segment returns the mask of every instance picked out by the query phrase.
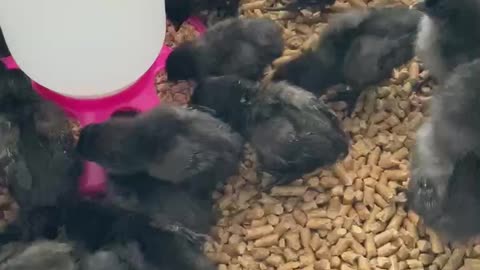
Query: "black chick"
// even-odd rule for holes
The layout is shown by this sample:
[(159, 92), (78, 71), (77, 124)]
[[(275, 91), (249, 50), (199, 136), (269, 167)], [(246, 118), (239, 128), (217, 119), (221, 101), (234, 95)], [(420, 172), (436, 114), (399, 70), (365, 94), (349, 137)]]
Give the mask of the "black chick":
[(478, 139), (480, 135), (480, 100), (478, 94), (480, 90), (477, 75), (480, 71), (480, 58), (472, 62), (458, 66), (441, 87), (433, 93), (431, 108), (431, 117), (417, 132), (416, 141), (411, 162), (411, 182), (418, 194), (417, 199), (413, 201), (413, 207), (420, 215), (440, 215), (441, 205), (448, 193), (448, 183), (457, 162), (469, 152), (480, 154), (480, 143)]
[(151, 270), (156, 268), (147, 268), (145, 262), (138, 258), (139, 251), (137, 246), (132, 243), (128, 243), (124, 245), (119, 244), (91, 253), (82, 251), (75, 247), (74, 243), (54, 241), (41, 241), (37, 242), (15, 242), (7, 244), (0, 249), (0, 270), (28, 270), (32, 269), (43, 270)]
[(283, 10), (292, 11), (298, 11), (302, 9), (308, 8), (312, 8), (318, 10), (323, 10), (328, 6), (335, 4), (335, 0), (296, 0), (292, 2), (291, 2), (280, 8), (269, 8), (266, 10), (273, 11), (279, 11)]
[(427, 211), (422, 205), (429, 203), (424, 200), (430, 195), (425, 194), (425, 190), (418, 181), (411, 181), (409, 192), (409, 201), (411, 209), (420, 213), (426, 224), (436, 230), (447, 240), (457, 242), (464, 242), (480, 235), (480, 219), (478, 216), (480, 201), (480, 161), (479, 157), (473, 153), (469, 153), (455, 164), (453, 172), (448, 181), (448, 186), (447, 193), (444, 200), (435, 205), (433, 211)]
[(288, 63), (278, 68), (273, 77), (274, 81), (286, 80), (318, 95), (324, 95), (328, 88), (335, 85), (342, 84), (351, 86), (352, 90), (341, 93), (335, 100), (345, 100), (349, 105), (349, 110), (352, 110), (357, 99), (363, 89), (370, 85), (376, 84), (388, 78), (394, 68), (410, 60), (414, 55), (414, 43), (417, 32), (417, 26), (422, 15), (419, 11), (406, 8), (384, 8), (380, 9), (359, 10), (340, 15), (332, 20), (324, 31), (319, 45)]
[(98, 163), (111, 173), (127, 175), (144, 172), (158, 179), (181, 185), (201, 196), (208, 196), (217, 184), (224, 181), (236, 172), (243, 149), (242, 137), (231, 131), (230, 127), (206, 113), (186, 108), (162, 105), (149, 112), (132, 117), (115, 117), (103, 123), (90, 125), (82, 129), (77, 147), (78, 153), (86, 159)]
[(75, 192), (76, 186), (76, 178), (80, 173), (80, 165), (74, 154), (75, 142), (67, 119), (58, 108), (51, 104), (37, 104), (38, 108), (31, 117), (23, 120), (20, 124), (20, 134), (19, 151), (25, 159), (27, 167), (33, 178), (29, 181), (25, 179), (10, 182), (12, 190), (15, 196), (19, 201), (33, 205), (55, 205), (62, 196), (70, 196)]
[[(58, 214), (58, 206), (76, 196), (77, 179), (81, 172), (81, 165), (74, 155), (74, 138), (67, 124), (61, 125), (62, 129), (51, 130), (48, 134), (42, 133), (46, 130), (39, 130), (38, 126), (47, 127), (52, 123), (46, 119), (41, 120), (31, 118), (20, 124), (20, 132), (19, 151), (25, 162), (18, 162), (8, 176), (8, 185), (11, 192), (21, 207), (21, 222), (27, 222), (31, 227), (28, 238), (34, 238), (40, 234), (45, 234), (45, 230), (49, 230), (53, 235), (55, 231), (50, 223)], [(38, 112), (33, 118), (42, 113)], [(27, 169), (31, 178), (26, 173)]]
[(167, 59), (166, 68), (168, 79), (172, 81), (183, 80), (195, 80), (200, 81), (209, 76), (216, 76), (233, 74), (254, 80), (261, 78), (266, 67), (282, 54), (283, 48), (282, 30), (275, 22), (267, 19), (227, 19), (211, 27), (206, 33), (196, 40), (182, 44), (173, 51)]
[(200, 247), (183, 236), (176, 233), (168, 232), (161, 232), (146, 223), (140, 222), (138, 219), (132, 218), (120, 226), (119, 235), (125, 235), (127, 239), (135, 239), (138, 243), (146, 262), (157, 267), (154, 269), (167, 270), (174, 270), (178, 269), (193, 270), (215, 270), (216, 268), (213, 264), (203, 253)]
[(418, 2), (418, 9), (424, 11), (426, 15), (424, 15), (420, 23), (418, 37), (416, 43), (416, 54), (422, 60), (434, 79), (439, 82), (443, 82), (454, 68), (460, 64), (468, 62), (480, 57), (480, 34), (473, 30), (480, 24), (480, 2), (475, 0), (427, 0)]
[[(112, 236), (110, 239), (102, 244), (100, 248), (93, 250), (86, 249), (78, 242), (43, 241), (29, 242), (14, 242), (4, 245), (0, 249), (0, 270), (28, 270), (32, 269), (43, 270), (174, 270), (178, 269), (193, 270), (211, 270), (216, 269), (201, 252), (200, 250), (192, 246), (186, 241), (172, 234), (153, 230), (149, 226), (144, 227), (133, 221), (123, 225), (122, 231), (117, 230), (115, 220), (109, 220), (111, 225), (107, 227), (112, 231), (101, 231)], [(95, 214), (85, 218), (98, 218)], [(83, 237), (88, 238), (93, 236), (86, 233)], [(131, 228), (126, 231), (127, 225)], [(103, 220), (103, 215), (99, 218)]]
[(129, 213), (146, 216), (150, 219), (153, 226), (183, 235), (195, 242), (200, 242), (205, 238), (210, 228), (214, 223), (214, 217), (212, 211), (213, 203), (209, 200), (205, 200), (194, 197), (177, 186), (169, 183), (159, 181), (145, 174), (138, 174), (127, 176), (111, 176), (109, 180), (106, 195), (103, 201), (103, 205), (121, 209)]
[[(149, 221), (140, 215), (126, 215), (110, 207), (105, 207), (95, 202), (84, 201), (73, 204), (67, 208), (63, 217), (66, 238), (74, 242), (77, 248), (87, 251), (89, 255), (84, 260), (87, 265), (103, 260), (105, 264), (117, 264), (118, 260), (128, 265), (126, 269), (141, 270), (151, 269), (168, 270), (180, 269), (193, 270), (211, 270), (216, 269), (196, 245), (182, 235), (158, 229), (150, 226)], [(94, 268), (99, 270), (104, 269), (118, 269), (116, 268)]]
[(252, 146), (257, 152), (260, 168), (273, 176), (273, 184), (285, 184), (299, 178), (304, 174), (320, 167), (330, 165), (347, 154), (349, 145), (347, 135), (343, 132), (335, 115), (323, 102), (312, 94), (298, 87), (282, 82), (269, 84), (263, 89), (256, 83), (233, 76), (215, 77), (206, 80), (195, 89), (192, 100), (194, 104), (211, 108), (218, 117), (229, 123), (249, 140)]
[(105, 208), (95, 202), (83, 201), (76, 201), (64, 208), (62, 219), (58, 226), (63, 228), (64, 233), (57, 236), (62, 240), (52, 241), (16, 242), (4, 243), (0, 248), (0, 270), (20, 270), (27, 269), (50, 270), (172, 270), (178, 269), (195, 270), (214, 270), (214, 266), (190, 240), (178, 234), (156, 229), (149, 225), (148, 221), (141, 216), (119, 214), (119, 212), (110, 208)]
[[(0, 113), (9, 119), (18, 130), (18, 136), (13, 153), (13, 161), (6, 169), (6, 179), (10, 192), (21, 207), (21, 215), (19, 222), (31, 224), (31, 231), (26, 233), (32, 237), (37, 234), (41, 234), (45, 228), (47, 220), (51, 220), (54, 210), (58, 204), (64, 200), (68, 200), (74, 197), (76, 186), (76, 179), (81, 172), (81, 166), (78, 159), (74, 157), (74, 139), (66, 116), (61, 110), (53, 104), (39, 98), (32, 89), (30, 80), (20, 70), (7, 70), (0, 67)], [(22, 228), (28, 228), (24, 223)]]

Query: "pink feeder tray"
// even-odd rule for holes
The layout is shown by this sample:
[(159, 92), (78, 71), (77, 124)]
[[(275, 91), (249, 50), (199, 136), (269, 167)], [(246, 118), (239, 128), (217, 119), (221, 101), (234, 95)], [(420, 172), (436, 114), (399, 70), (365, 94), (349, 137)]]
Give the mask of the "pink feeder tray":
[[(55, 103), (63, 109), (68, 115), (79, 122), (82, 127), (94, 123), (99, 123), (108, 120), (115, 112), (126, 111), (144, 112), (152, 109), (160, 104), (160, 100), (156, 94), (155, 79), (156, 75), (165, 68), (167, 58), (173, 50), (167, 46), (163, 46), (162, 50), (150, 68), (132, 85), (126, 89), (116, 94), (110, 96), (94, 99), (80, 99), (64, 96), (44, 87), (36, 82), (32, 81), (33, 89), (42, 97)], [(105, 192), (107, 176), (103, 168), (96, 163), (87, 161), (84, 165), (84, 170), (79, 180), (79, 190), (82, 195), (90, 197)], [(192, 17), (186, 21), (194, 27), (197, 32), (202, 33), (206, 31), (206, 28), (200, 19)], [(19, 69), (12, 56), (0, 59), (8, 69)]]

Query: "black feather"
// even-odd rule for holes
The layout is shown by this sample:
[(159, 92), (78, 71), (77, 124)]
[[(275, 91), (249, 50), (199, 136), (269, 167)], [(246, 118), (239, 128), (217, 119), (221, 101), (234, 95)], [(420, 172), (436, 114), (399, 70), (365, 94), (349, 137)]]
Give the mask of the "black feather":
[(420, 24), (418, 37), (416, 43), (416, 54), (425, 65), (433, 77), (439, 82), (443, 82), (447, 77), (458, 65), (469, 62), (480, 57), (480, 33), (474, 30), (480, 23), (480, 2), (469, 0), (425, 0), (423, 9), (426, 15), (422, 19)]
[(228, 19), (217, 24), (212, 27), (203, 35), (197, 40), (185, 43), (176, 48), (170, 55), (167, 60), (166, 69), (169, 80), (195, 80), (200, 81), (204, 78), (210, 76), (216, 76), (233, 74), (256, 80), (262, 77), (265, 69), (273, 60), (281, 55), (283, 51), (283, 42), (281, 28), (273, 21), (266, 19)]
[(191, 195), (177, 186), (166, 182), (159, 181), (145, 174), (138, 174), (126, 176), (111, 176), (109, 180), (106, 197), (103, 200), (104, 205), (122, 209), (126, 212), (149, 217), (154, 226), (182, 234), (186, 232), (186, 237), (195, 238), (196, 234), (197, 236), (206, 235), (213, 224), (214, 218), (212, 211), (213, 202), (207, 199), (196, 198)]
[(9, 151), (9, 165), (4, 167), (8, 188), (22, 209), (19, 221), (23, 229), (27, 229), (25, 237), (30, 238), (38, 234), (44, 234), (49, 226), (48, 221), (56, 216), (56, 206), (65, 200), (69, 200), (75, 197), (76, 192), (76, 182), (81, 170), (79, 159), (74, 156), (74, 139), (66, 116), (57, 106), (41, 99), (32, 89), (30, 80), (20, 70), (5, 70), (0, 64), (0, 115), (4, 116), (10, 123), (11, 131), (18, 135), (9, 137), (11, 143), (3, 144)]
[(181, 185), (206, 196), (215, 188), (216, 184), (222, 182), (235, 173), (243, 150), (242, 138), (237, 134), (232, 132), (229, 126), (205, 113), (185, 108), (162, 105), (149, 112), (131, 118), (125, 117), (115, 117), (103, 123), (88, 126), (81, 131), (80, 137), (77, 147), (78, 151), (84, 158), (98, 163), (114, 174), (123, 174), (127, 175), (144, 172), (158, 179)]
[(422, 15), (419, 11), (405, 8), (385, 8), (381, 9), (371, 9), (364, 11), (354, 11), (340, 15), (332, 20), (324, 31), (319, 45), (288, 63), (278, 68), (274, 75), (273, 80), (279, 81), (286, 80), (318, 95), (324, 95), (329, 87), (339, 84), (344, 84), (352, 87), (350, 105), (353, 106), (361, 90), (370, 85), (376, 84), (389, 77), (393, 69), (413, 58), (414, 42), (417, 32), (417, 26)]
[(233, 76), (227, 76), (207, 79), (195, 89), (192, 101), (196, 104), (212, 108), (220, 118), (230, 124), (250, 142), (252, 146), (257, 152), (261, 169), (274, 176), (276, 184), (284, 184), (299, 178), (304, 174), (320, 167), (332, 164), (347, 154), (348, 150), (348, 138), (341, 128), (337, 119), (332, 111), (320, 100), (310, 93), (302, 89), (283, 82), (270, 84), (263, 89), (253, 82)]
[[(448, 180), (452, 178), (459, 178), (476, 179), (478, 175), (476, 170), (467, 171), (463, 166), (470, 167), (471, 161), (464, 161), (460, 161), (471, 152), (478, 156), (480, 152), (480, 144), (478, 140), (480, 133), (480, 100), (478, 79), (477, 75), (480, 71), (480, 59), (472, 62), (458, 66), (447, 79), (444, 84), (434, 92), (431, 108), (431, 117), (418, 131), (416, 144), (414, 148), (411, 162), (412, 172), (410, 184), (411, 194), (411, 207), (427, 220), (436, 222), (435, 218), (444, 214), (444, 206), (451, 191), (450, 183), (457, 180)], [(456, 166), (460, 166), (463, 176), (455, 176)], [(476, 192), (472, 190), (471, 196), (475, 197)], [(470, 208), (475, 209), (471, 203)], [(463, 209), (467, 211), (474, 211), (469, 209)], [(468, 165), (461, 165), (465, 162)], [(464, 180), (458, 180), (460, 183)]]

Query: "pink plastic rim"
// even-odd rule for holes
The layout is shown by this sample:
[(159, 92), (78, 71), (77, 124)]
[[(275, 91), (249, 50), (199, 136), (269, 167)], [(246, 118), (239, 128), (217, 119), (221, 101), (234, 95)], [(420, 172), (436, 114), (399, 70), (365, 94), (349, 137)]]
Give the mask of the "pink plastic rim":
[[(163, 46), (158, 59), (153, 63), (151, 68), (143, 75), (139, 79), (134, 85), (121, 92), (109, 96), (92, 99), (79, 99), (61, 95), (44, 87), (36, 82), (32, 82), (35, 91), (40, 95), (46, 99), (54, 101), (66, 109), (80, 110), (91, 109), (93, 110), (104, 107), (109, 107), (127, 100), (129, 100), (136, 95), (139, 89), (146, 88), (151, 81), (151, 73), (155, 76), (162, 70), (165, 68), (166, 60), (173, 50), (167, 46)], [(186, 21), (194, 27), (197, 32), (204, 33), (207, 29), (199, 17), (191, 17)], [(8, 69), (15, 69), (19, 68), (12, 56), (0, 59)], [(153, 68), (156, 70), (151, 70)]]
[[(80, 99), (64, 96), (50, 90), (34, 82), (34, 88), (38, 94), (45, 98), (56, 102), (60, 104), (65, 108), (78, 109), (90, 109), (94, 110), (100, 108), (115, 106), (115, 105), (131, 99), (139, 93), (137, 92), (148, 87), (151, 82), (152, 76), (150, 75), (156, 76), (156, 74), (165, 68), (165, 62), (172, 50), (168, 47), (164, 46), (158, 58), (152, 66), (135, 84), (123, 91), (109, 96), (92, 99)], [(158, 66), (154, 64), (158, 62)]]
[(14, 61), (13, 57), (9, 56), (7, 57), (1, 58), (0, 61), (2, 61), (3, 62), (5, 66), (8, 70), (17, 69), (19, 68), (15, 61)]
[(187, 23), (188, 23), (194, 27), (196, 31), (200, 33), (200, 34), (204, 33), (207, 29), (207, 28), (199, 17), (193, 16), (188, 19), (187, 18)]
[[(158, 58), (152, 66), (135, 84), (123, 91), (112, 95), (95, 99), (80, 99), (64, 96), (46, 88), (39, 84), (32, 81), (33, 89), (43, 98), (53, 101), (61, 106), (61, 107), (70, 111), (81, 110), (94, 110), (99, 108), (112, 107), (125, 101), (130, 100), (137, 95), (139, 91), (148, 87), (151, 82), (152, 74), (154, 78), (159, 72), (165, 68), (165, 62), (172, 50), (171, 48), (164, 46)], [(0, 59), (8, 69), (17, 69), (19, 68), (12, 56), (11, 56)], [(158, 61), (159, 65), (155, 65)]]

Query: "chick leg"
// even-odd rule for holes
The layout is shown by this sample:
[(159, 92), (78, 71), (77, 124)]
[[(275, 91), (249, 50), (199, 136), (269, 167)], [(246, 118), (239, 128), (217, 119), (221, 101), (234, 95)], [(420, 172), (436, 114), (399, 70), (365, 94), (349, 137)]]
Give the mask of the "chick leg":
[(411, 163), (411, 170), (412, 174), (409, 186), (410, 202), (411, 207), (428, 221), (430, 221), (438, 216), (442, 208), (443, 203), (446, 197), (447, 193), (449, 179), (452, 174), (455, 160), (441, 152), (441, 148), (434, 140), (433, 127), (431, 123), (427, 123), (422, 126), (417, 135), (417, 141)]
[(164, 228), (168, 231), (175, 233), (177, 233), (185, 237), (191, 242), (195, 244), (200, 246), (211, 239), (210, 236), (209, 236), (205, 234), (197, 233), (179, 224), (169, 224)]
[(152, 222), (151, 221), (151, 226), (180, 235), (184, 237), (189, 241), (194, 244), (200, 246), (211, 238), (205, 234), (195, 232), (192, 230), (176, 222), (169, 222), (167, 218), (163, 217), (156, 216)]
[(427, 76), (427, 77), (417, 82), (413, 87), (412, 91), (415, 93), (420, 93), (422, 88), (423, 87), (433, 81), (433, 78), (431, 76)]
[[(266, 192), (270, 190), (275, 186), (278, 186), (287, 185), (294, 181), (298, 179), (297, 175), (290, 174), (286, 173), (282, 174), (283, 173), (279, 173), (275, 176), (272, 175), (264, 172), (262, 178), (263, 176), (263, 180), (262, 183), (263, 188), (262, 191)], [(265, 185), (263, 185), (264, 183), (268, 183)], [(264, 180), (267, 179), (269, 180)]]
[(257, 178), (261, 184), (261, 186), (263, 191), (267, 191), (271, 189), (275, 184), (276, 186), (276, 180), (274, 176), (270, 174), (259, 169), (257, 169), (256, 174), (257, 174)]
[(285, 175), (279, 176), (281, 175), (275, 175), (265, 172), (260, 171), (256, 173), (259, 175), (262, 188), (262, 191), (267, 192), (272, 188), (275, 186), (283, 185), (287, 184), (293, 180), (289, 175)]

